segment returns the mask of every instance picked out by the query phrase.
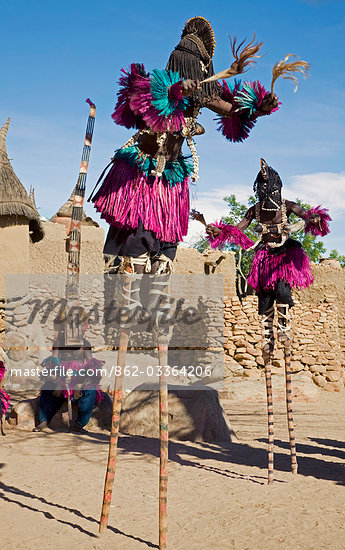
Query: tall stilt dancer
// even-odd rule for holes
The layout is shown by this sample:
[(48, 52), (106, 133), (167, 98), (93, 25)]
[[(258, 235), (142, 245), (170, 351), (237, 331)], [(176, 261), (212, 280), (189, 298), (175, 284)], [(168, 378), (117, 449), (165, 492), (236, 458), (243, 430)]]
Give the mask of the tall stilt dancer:
[[(206, 107), (220, 115), (219, 123), (224, 135), (231, 141), (241, 141), (248, 136), (258, 117), (267, 115), (278, 108), (278, 100), (257, 81), (229, 86), (224, 80), (222, 86), (218, 81), (246, 71), (256, 58), (261, 45), (253, 40), (248, 44), (232, 42), (234, 61), (228, 69), (215, 75), (213, 67), (215, 37), (210, 23), (202, 17), (194, 17), (185, 24), (180, 41), (170, 56), (165, 70), (155, 70), (149, 75), (142, 64), (133, 63), (128, 70), (122, 70), (117, 104), (112, 117), (115, 123), (138, 131), (114, 154), (109, 172), (100, 178), (101, 186), (90, 198), (101, 215), (110, 225), (103, 252), (110, 258), (108, 265), (112, 269), (112, 261), (131, 283), (127, 291), (129, 309), (140, 308), (140, 274), (147, 273), (168, 276), (171, 271), (178, 243), (187, 234), (189, 217), (189, 183), (198, 179), (198, 158), (193, 137), (203, 134), (205, 130), (196, 121), (200, 108)], [(104, 530), (107, 524), (115, 466), (117, 436), (120, 402), (113, 419), (109, 453), (111, 467), (107, 472), (100, 530)], [(189, 162), (181, 152), (184, 139), (192, 152), (193, 162)], [(151, 297), (154, 302), (165, 284), (152, 283)], [(160, 506), (160, 525), (166, 525), (166, 506)], [(161, 394), (164, 403), (167, 392), (162, 383)], [(166, 543), (161, 536), (159, 548), (164, 548)], [(161, 436), (167, 440), (168, 432), (161, 431)], [(165, 470), (161, 465), (161, 477)]]
[[(265, 365), (268, 417), (268, 484), (273, 483), (273, 447), (274, 441), (271, 372), (271, 362), (274, 349), (274, 304), (276, 303), (278, 317), (277, 324), (277, 333), (279, 341), (283, 343), (285, 354), (286, 392), (287, 413), (291, 455), (291, 468), (293, 473), (297, 473), (297, 466), (292, 407), (291, 372), (290, 365), (291, 341), (289, 308), (294, 305), (291, 293), (292, 288), (306, 288), (315, 280), (312, 274), (309, 259), (297, 240), (290, 238), (290, 234), (301, 228), (315, 236), (324, 236), (329, 233), (328, 223), (330, 218), (326, 210), (318, 206), (307, 211), (294, 202), (281, 197), (282, 182), (278, 173), (261, 158), (261, 168), (254, 183), (254, 190), (259, 201), (248, 210), (240, 223), (236, 227), (222, 222), (207, 225), (206, 230), (212, 247), (216, 248), (227, 242), (232, 242), (245, 249), (255, 248), (255, 255), (248, 278), (248, 282), (258, 294), (258, 311), (262, 315), (263, 331), (262, 349)], [(243, 233), (254, 219), (258, 222), (255, 229), (259, 236), (256, 244)], [(302, 219), (293, 225), (289, 224), (289, 217), (292, 213)]]

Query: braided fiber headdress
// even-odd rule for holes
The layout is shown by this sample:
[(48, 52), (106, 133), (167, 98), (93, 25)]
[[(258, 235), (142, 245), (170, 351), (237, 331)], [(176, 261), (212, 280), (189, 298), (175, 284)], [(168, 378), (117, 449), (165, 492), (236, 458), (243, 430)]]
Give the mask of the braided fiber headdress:
[[(166, 69), (178, 72), (181, 77), (187, 79), (199, 80), (201, 81), (213, 75), (214, 71), (212, 60), (214, 53), (215, 43), (215, 39), (212, 27), (208, 21), (202, 17), (193, 17), (187, 21), (182, 33), (180, 42), (170, 56)], [(192, 94), (192, 99), (197, 107), (201, 107), (213, 99), (219, 98), (221, 89), (217, 81), (208, 83), (202, 85), (202, 89)]]
[(259, 199), (262, 210), (277, 210), (281, 207), (282, 201), (281, 194), (282, 182), (278, 173), (272, 167), (268, 166), (264, 159), (260, 158), (260, 162), (261, 168), (257, 176), (253, 186), (253, 189)]

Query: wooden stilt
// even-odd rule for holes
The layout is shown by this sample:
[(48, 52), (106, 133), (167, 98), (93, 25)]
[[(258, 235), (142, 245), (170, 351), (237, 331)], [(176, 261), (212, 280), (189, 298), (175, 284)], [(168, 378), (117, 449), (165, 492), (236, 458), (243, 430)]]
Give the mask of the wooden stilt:
[(292, 473), (297, 473), (297, 463), (296, 450), (294, 430), (294, 426), (292, 406), (292, 395), (291, 372), (291, 368), (290, 364), (291, 356), (291, 343), (289, 338), (284, 345), (285, 359), (286, 392), (287, 418), (290, 444), (291, 462), (291, 469)]
[[(167, 495), (168, 473), (168, 392), (167, 381), (165, 377), (161, 375), (160, 379), (159, 406), (160, 438), (160, 462), (159, 485), (159, 550), (165, 550), (167, 547)], [(159, 364), (163, 367), (167, 365), (168, 361), (168, 337), (165, 335), (159, 335), (158, 340), (158, 352)]]
[(273, 412), (272, 382), (271, 375), (271, 353), (265, 353), (264, 355), (266, 384), (267, 400), (268, 424), (268, 483), (270, 486), (273, 482), (274, 472), (274, 435)]
[(105, 480), (103, 502), (99, 528), (99, 532), (102, 533), (106, 530), (108, 522), (113, 486), (115, 475), (117, 454), (117, 450), (119, 430), (122, 399), (123, 373), (126, 362), (126, 357), (130, 332), (125, 330), (121, 330), (118, 354), (117, 365), (121, 367), (121, 374), (115, 378), (115, 383), (113, 395), (113, 403), (111, 427), (107, 468)]
[(291, 371), (291, 326), (290, 321), (289, 306), (285, 304), (277, 304), (278, 318), (278, 325), (277, 329), (279, 341), (283, 344), (284, 348), (285, 366), (286, 390), (286, 395), (287, 417), (290, 445), (291, 461), (291, 469), (292, 473), (297, 473), (297, 463), (293, 416), (292, 407), (292, 394)]
[(273, 412), (272, 380), (271, 369), (271, 361), (274, 348), (274, 335), (273, 331), (274, 309), (274, 305), (271, 308), (267, 310), (263, 316), (263, 336), (262, 347), (265, 371), (267, 402), (268, 422), (268, 483), (270, 486), (273, 482), (274, 470), (274, 435)]

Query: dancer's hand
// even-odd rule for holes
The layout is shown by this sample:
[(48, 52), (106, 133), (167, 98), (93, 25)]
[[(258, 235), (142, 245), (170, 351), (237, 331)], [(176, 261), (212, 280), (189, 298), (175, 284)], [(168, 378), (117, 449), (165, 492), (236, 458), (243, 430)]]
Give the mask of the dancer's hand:
[(310, 222), (314, 224), (318, 224), (321, 220), (321, 219), (319, 215), (314, 215), (309, 219), (309, 223)]
[(187, 79), (181, 82), (181, 88), (183, 96), (187, 96), (191, 95), (196, 91), (201, 89), (200, 80), (195, 80)]
[(268, 113), (273, 110), (273, 109), (278, 107), (278, 99), (276, 95), (274, 93), (273, 96), (270, 92), (265, 95), (265, 96), (259, 109), (265, 113)]
[(206, 227), (206, 233), (213, 238), (217, 237), (221, 232), (221, 231), (219, 228), (212, 224), (208, 224)]

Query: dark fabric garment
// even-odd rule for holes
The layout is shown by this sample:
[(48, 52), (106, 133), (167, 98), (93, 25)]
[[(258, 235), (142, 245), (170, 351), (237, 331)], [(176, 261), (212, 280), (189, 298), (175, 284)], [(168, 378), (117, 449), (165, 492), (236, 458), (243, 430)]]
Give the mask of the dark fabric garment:
[(274, 305), (274, 300), (278, 303), (284, 304), (288, 304), (292, 308), (294, 304), (291, 293), (291, 288), (289, 284), (283, 281), (279, 281), (273, 290), (263, 290), (263, 289), (258, 292), (258, 311), (259, 315), (262, 315), (269, 309)]
[(96, 395), (97, 394), (96, 389), (89, 389), (87, 390), (83, 390), (82, 393), (83, 395), (77, 400), (78, 412), (77, 423), (78, 421), (81, 425), (83, 427), (87, 425), (91, 417), (93, 409), (95, 403)]
[(45, 421), (49, 424), (53, 417), (56, 413), (61, 408), (65, 401), (64, 395), (57, 396), (53, 395), (53, 390), (42, 390), (40, 395), (39, 410), (39, 422)]
[[(45, 421), (49, 424), (53, 417), (59, 410), (66, 400), (63, 395), (57, 396), (53, 395), (53, 390), (42, 390), (40, 395), (39, 412), (39, 422)], [(97, 393), (95, 389), (82, 390), (82, 396), (77, 400), (78, 412), (77, 420), (83, 427), (88, 424), (91, 417)], [(74, 401), (73, 397), (72, 401)]]
[(175, 257), (177, 248), (177, 243), (170, 243), (162, 241), (156, 237), (153, 231), (145, 230), (141, 221), (136, 229), (118, 228), (114, 226), (110, 226), (104, 247), (103, 253), (110, 256), (118, 256), (137, 257), (149, 251), (152, 257), (163, 254), (173, 261)]

